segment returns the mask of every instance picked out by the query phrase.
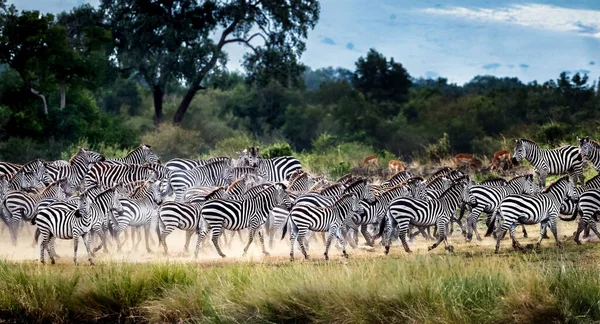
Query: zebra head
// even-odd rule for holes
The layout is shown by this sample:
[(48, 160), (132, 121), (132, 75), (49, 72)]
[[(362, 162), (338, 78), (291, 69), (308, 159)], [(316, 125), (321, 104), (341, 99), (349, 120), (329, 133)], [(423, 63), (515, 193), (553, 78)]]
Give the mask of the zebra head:
[(512, 160), (513, 164), (517, 165), (520, 161), (526, 157), (526, 150), (523, 139), (517, 139), (519, 140), (515, 140), (516, 146), (514, 150), (514, 152)]
[(164, 200), (164, 197), (161, 190), (160, 185), (160, 181), (147, 181), (145, 186), (150, 186), (150, 188), (149, 189), (153, 200), (157, 205), (161, 205)]
[(80, 148), (80, 153), (86, 154), (85, 155), (85, 157), (88, 163), (93, 163), (105, 161), (105, 157), (101, 154), (97, 152), (89, 150), (86, 150), (82, 148)]
[(236, 167), (241, 167), (250, 166), (249, 158), (247, 149), (245, 149), (243, 150), (235, 153), (238, 155), (238, 158), (235, 164)]
[(68, 198), (72, 196), (75, 190), (74, 186), (67, 178), (63, 178), (58, 180), (59, 195), (64, 195), (64, 199)]
[(253, 147), (249, 147), (249, 155), (247, 156), (248, 162), (249, 165), (253, 167), (258, 167), (259, 165), (260, 160), (259, 153), (259, 147), (255, 147), (251, 146)]
[(427, 181), (420, 177), (411, 177), (413, 178), (409, 178), (406, 182), (409, 188), (411, 196), (416, 199), (425, 199), (427, 198), (427, 194), (426, 187)]
[(577, 139), (579, 141), (579, 145), (581, 153), (585, 156), (588, 157), (590, 156), (593, 149), (593, 145), (591, 140), (590, 142), (589, 136), (587, 136), (585, 137), (580, 139), (578, 136)]
[(142, 144), (141, 147), (144, 157), (145, 162), (152, 164), (156, 163), (161, 164), (160, 160), (156, 154), (151, 150), (151, 146), (146, 144)]
[(286, 186), (281, 183), (277, 183), (273, 185), (275, 188), (275, 205), (284, 205), (286, 209), (291, 210), (292, 206), (292, 203), (288, 194), (286, 190)]

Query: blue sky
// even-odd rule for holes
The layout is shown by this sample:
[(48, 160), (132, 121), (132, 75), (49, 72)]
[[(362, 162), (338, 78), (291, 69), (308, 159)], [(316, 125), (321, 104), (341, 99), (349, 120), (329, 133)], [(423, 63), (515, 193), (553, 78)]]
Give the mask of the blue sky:
[[(442, 76), (460, 84), (468, 81), (475, 75), (489, 74), (499, 76), (515, 76), (524, 81), (556, 79), (561, 71), (586, 72), (593, 79), (600, 77), (600, 0), (587, 1), (583, 0), (520, 1), (430, 0), (413, 1), (373, 0), (322, 0), (321, 5), (321, 17), (317, 27), (308, 35), (307, 50), (302, 57), (303, 62), (313, 68), (332, 66), (340, 66), (353, 70), (355, 61), (372, 47), (403, 64), (412, 76), (433, 77)], [(19, 9), (38, 9), (44, 11), (56, 12), (69, 9), (86, 0), (12, 0)], [(226, 49), (230, 55), (229, 69), (238, 69), (245, 47), (232, 45)], [(97, 1), (88, 1), (96, 5)]]

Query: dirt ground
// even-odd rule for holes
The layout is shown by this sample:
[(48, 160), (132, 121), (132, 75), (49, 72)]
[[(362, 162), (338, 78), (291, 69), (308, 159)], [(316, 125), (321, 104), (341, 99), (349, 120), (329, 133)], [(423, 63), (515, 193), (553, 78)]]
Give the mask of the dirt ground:
[[(189, 262), (194, 262), (193, 253), (198, 236), (193, 235), (190, 244), (190, 252), (184, 253), (185, 232), (181, 231), (175, 231), (167, 238), (170, 254), (166, 256), (158, 245), (156, 234), (152, 232), (154, 243), (150, 245), (152, 253), (146, 252), (143, 240), (136, 251), (132, 249), (131, 239), (126, 242), (121, 253), (117, 253), (116, 242), (111, 239), (109, 243), (109, 253), (99, 251), (94, 258), (95, 263), (114, 262), (158, 262), (162, 261)], [(247, 233), (242, 233), (243, 243), (236, 234), (231, 245), (220, 244), (227, 257), (223, 259), (219, 257), (211, 242), (206, 241), (197, 261), (210, 263), (240, 261), (261, 262), (269, 260), (280, 260), (289, 258), (289, 234), (283, 241), (279, 240), (280, 234), (276, 236), (273, 249), (267, 248), (271, 255), (267, 258), (262, 254), (258, 237), (254, 241), (246, 256), (242, 258), (242, 252), (247, 240)], [(15, 261), (38, 262), (40, 255), (39, 244), (33, 244), (33, 235), (35, 227), (31, 225), (26, 225), (20, 233), (16, 247), (11, 244), (8, 231), (4, 229), (0, 232), (0, 259)], [(449, 239), (449, 243), (453, 245), (456, 252), (493, 252), (495, 241), (491, 238), (484, 238), (480, 243), (475, 240), (469, 243), (465, 242), (460, 231), (455, 229), (454, 233)], [(349, 257), (379, 257), (383, 255), (383, 247), (377, 244), (372, 248), (364, 245), (363, 237), (355, 250), (348, 246)], [(559, 221), (558, 228), (560, 242), (574, 245), (572, 238), (578, 222), (567, 222)], [(71, 240), (57, 240), (56, 247), (57, 253), (62, 257), (56, 261), (62, 263), (72, 263), (73, 247)], [(433, 253), (438, 254), (447, 253), (441, 244), (437, 249), (430, 252), (426, 250), (433, 242), (420, 237), (411, 244), (412, 253), (423, 254)], [(522, 245), (534, 244), (539, 236), (539, 225), (526, 226), (530, 237), (524, 239), (520, 228), (517, 229), (517, 237)], [(309, 255), (312, 259), (323, 258), (324, 245), (319, 234), (310, 243)], [(81, 240), (79, 244), (78, 258), (81, 263), (86, 262), (86, 250)], [(341, 250), (335, 246), (335, 240), (330, 250), (330, 258), (341, 258)], [(391, 253), (396, 254), (405, 254), (399, 242), (392, 244)], [(501, 252), (512, 251), (510, 240), (506, 239), (501, 242)], [(554, 239), (550, 233), (551, 239), (542, 242), (542, 248), (555, 248)], [(591, 238), (582, 240), (584, 244), (597, 244), (598, 238), (592, 233)], [(297, 247), (295, 253), (296, 260), (301, 260), (303, 256)], [(486, 231), (480, 228), (480, 235)]]

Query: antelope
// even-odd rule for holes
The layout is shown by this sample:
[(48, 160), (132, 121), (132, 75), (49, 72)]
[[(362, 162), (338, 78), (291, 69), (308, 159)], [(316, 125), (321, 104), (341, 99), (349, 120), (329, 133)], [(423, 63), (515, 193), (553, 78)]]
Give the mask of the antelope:
[(482, 165), (482, 163), (479, 159), (475, 158), (472, 154), (468, 154), (460, 153), (461, 154), (456, 154), (454, 158), (456, 166), (458, 167), (462, 165), (466, 165), (470, 167), (472, 167), (476, 169), (481, 169)]
[(501, 166), (508, 165), (508, 169), (512, 168), (512, 164), (510, 152), (507, 150), (499, 150), (494, 153), (494, 156), (491, 163), (491, 170), (495, 170), (496, 169), (501, 168)]
[(388, 164), (388, 169), (391, 173), (396, 174), (396, 173), (405, 171), (405, 166), (403, 162), (396, 160), (390, 160)]
[(363, 161), (361, 167), (364, 169), (366, 165), (368, 171), (370, 165), (374, 165), (377, 168), (379, 168), (378, 159), (376, 155), (368, 155), (370, 156), (366, 156)]

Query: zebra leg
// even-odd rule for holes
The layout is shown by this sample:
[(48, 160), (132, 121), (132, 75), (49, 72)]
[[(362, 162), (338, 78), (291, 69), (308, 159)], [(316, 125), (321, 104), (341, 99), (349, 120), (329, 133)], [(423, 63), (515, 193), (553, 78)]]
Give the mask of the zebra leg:
[(60, 256), (56, 253), (55, 249), (55, 245), (56, 239), (55, 237), (51, 237), (49, 243), (49, 254), (52, 254), (53, 257), (57, 259), (60, 259)]
[[(524, 224), (521, 224), (523, 235), (524, 238), (528, 238), (528, 235)], [(545, 227), (541, 234), (542, 238), (549, 238), (546, 233)]]
[(266, 250), (265, 241), (264, 239), (262, 230), (259, 230), (258, 233), (259, 239), (262, 247), (262, 251), (265, 256), (270, 256), (270, 253)]
[(305, 238), (308, 229), (298, 229), (297, 239), (300, 247), (300, 249), (306, 259), (310, 258), (309, 257), (307, 253), (306, 247), (305, 244), (307, 240)]
[(346, 258), (350, 257), (349, 256), (346, 250), (346, 243), (344, 239), (345, 235), (344, 231), (342, 229), (338, 229), (335, 233), (336, 236), (342, 247), (343, 256)]
[[(536, 249), (539, 249), (541, 245), (542, 239), (543, 241), (544, 235), (542, 234), (546, 233), (546, 230), (548, 223), (547, 221), (542, 221), (540, 224), (540, 236), (536, 244)], [(522, 226), (524, 226), (523, 223)]]
[(479, 242), (480, 241), (482, 240), (477, 230), (477, 222), (481, 213), (483, 211), (481, 207), (477, 206), (473, 208), (467, 217), (467, 228), (466, 241), (469, 242), (472, 240), (473, 232), (475, 232), (476, 238)]
[(164, 254), (168, 256), (169, 255), (166, 241), (166, 237), (169, 235), (172, 230), (170, 227), (166, 227), (159, 235), (159, 244), (162, 244), (164, 250)]
[[(363, 225), (362, 225), (360, 229), (362, 234), (366, 241), (366, 244), (371, 247), (375, 246), (374, 245), (374, 240), (372, 236), (370, 234), (368, 230), (368, 226), (365, 224)], [(358, 238), (358, 235), (357, 236)]]
[(576, 231), (574, 235), (574, 241), (575, 241), (577, 245), (581, 245), (581, 241), (580, 241), (579, 237), (582, 231), (583, 231), (587, 224), (584, 223), (586, 223), (585, 218), (586, 220), (585, 214), (580, 220)]
[[(45, 235), (44, 234), (40, 243), (40, 260), (42, 264), (45, 264), (45, 250), (47, 249), (48, 241)], [(52, 256), (49, 251), (49, 255), (51, 259), (52, 257)]]
[(79, 234), (74, 234), (73, 236), (73, 240), (74, 256), (73, 260), (75, 265), (78, 265), (77, 258), (78, 243), (79, 239)]
[(335, 232), (337, 231), (337, 227), (333, 226), (331, 226), (327, 234), (327, 240), (326, 238), (324, 257), (325, 255), (325, 260), (329, 260), (328, 252), (330, 247), (331, 242), (334, 236), (335, 236)]
[(217, 225), (217, 227), (213, 228), (212, 231), (212, 241), (218, 253), (222, 258), (226, 257), (226, 255), (222, 252), (218, 242), (219, 238), (220, 237), (222, 233), (222, 229), (221, 227)]
[(296, 230), (294, 230), (294, 226), (290, 226), (290, 260), (293, 261), (294, 261), (294, 248), (297, 238), (297, 234), (298, 234)]
[[(149, 222), (144, 225), (144, 229), (145, 241), (147, 253), (153, 253), (153, 251), (151, 250), (149, 241), (151, 233), (150, 231), (151, 227), (151, 223)], [(140, 239), (141, 241), (141, 236)]]
[(243, 251), (243, 256), (245, 256), (246, 255), (248, 250), (250, 246), (253, 241), (256, 230), (256, 227), (255, 229), (253, 225), (250, 229), (249, 234), (247, 245), (245, 247)]
[(588, 224), (588, 228), (590, 228), (597, 236), (600, 240), (600, 232), (598, 231), (596, 222), (595, 222), (591, 220), (590, 221)]
[(193, 231), (188, 231), (190, 230), (186, 231), (186, 239), (184, 248), (184, 252), (187, 253), (189, 252), (189, 246), (192, 234), (193, 234)]
[[(399, 235), (398, 235), (405, 250), (405, 252), (410, 253), (412, 253), (408, 245), (406, 235), (407, 237), (407, 230), (403, 229), (400, 229), (399, 231)], [(386, 248), (389, 249), (389, 246)]]
[(519, 242), (517, 241), (516, 236), (516, 228), (518, 224), (516, 223), (514, 224), (512, 224), (510, 228), (510, 236), (512, 240), (512, 244), (514, 249), (517, 250), (523, 250), (523, 249)]
[(89, 261), (91, 266), (94, 266), (94, 263), (92, 258), (91, 251), (90, 246), (91, 248), (91, 242), (89, 238), (89, 233), (84, 233), (82, 236), (83, 241), (87, 252), (88, 257), (88, 261)]
[(437, 230), (439, 235), (437, 240), (433, 245), (428, 248), (428, 251), (432, 251), (431, 250), (436, 248), (441, 242), (445, 240), (445, 224), (437, 224), (436, 227)]
[(498, 254), (500, 245), (502, 239), (506, 233), (506, 231), (505, 229), (498, 226), (498, 228), (496, 236), (496, 240), (495, 253)]
[(556, 244), (558, 248), (562, 248), (563, 247), (561, 242), (559, 240), (556, 223), (558, 216), (558, 214), (554, 212), (555, 213), (550, 214), (549, 221), (550, 230), (551, 230), (556, 242)]
[(194, 254), (194, 258), (197, 259), (199, 252), (200, 246), (201, 246), (204, 239), (208, 232), (208, 230), (206, 227), (202, 227), (198, 233), (198, 236), (195, 250)]

